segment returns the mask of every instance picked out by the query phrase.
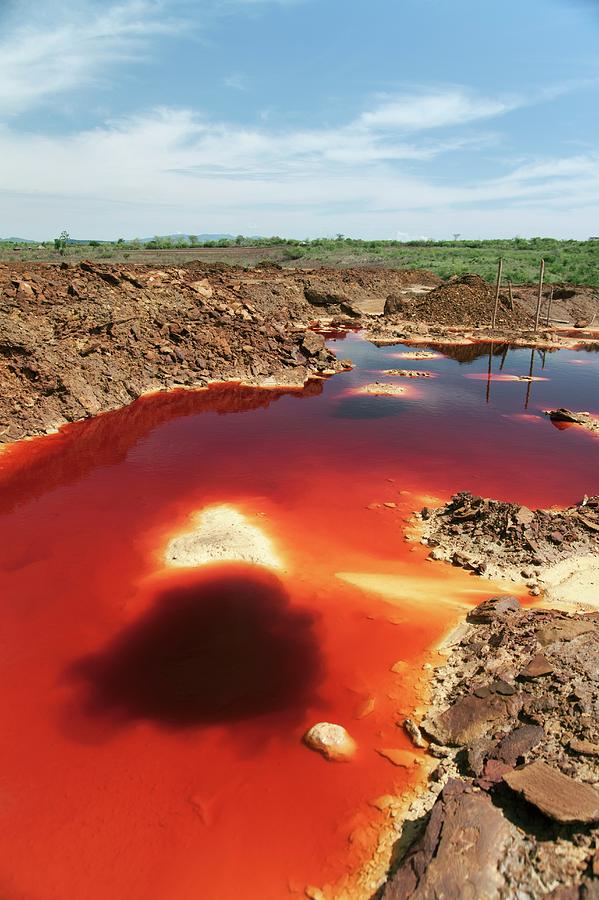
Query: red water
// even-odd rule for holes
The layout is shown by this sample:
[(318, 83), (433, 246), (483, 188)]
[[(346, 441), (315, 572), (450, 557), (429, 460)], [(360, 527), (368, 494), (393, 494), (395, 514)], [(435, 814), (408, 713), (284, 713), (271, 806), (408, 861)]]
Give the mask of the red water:
[[(377, 349), (353, 337), (332, 345), (358, 362), (355, 372), (287, 391), (222, 386), (144, 398), (127, 409), (66, 428), (59, 434), (12, 447), (0, 456), (1, 703), (3, 727), (0, 737), (0, 896), (9, 900), (248, 898), (278, 898), (351, 876), (370, 856), (386, 817), (371, 801), (413, 783), (418, 771), (395, 768), (376, 750), (409, 746), (397, 722), (418, 704), (422, 662), (456, 616), (457, 603), (475, 602), (493, 589), (455, 569), (426, 562), (424, 548), (403, 542), (404, 521), (411, 510), (463, 487), (532, 504), (566, 503), (597, 491), (597, 440), (575, 428), (558, 432), (540, 412), (546, 405), (590, 409), (599, 384), (599, 365), (570, 366), (574, 353), (546, 358), (542, 383), (470, 380), (462, 375), (489, 370), (528, 375), (530, 350), (426, 362), (440, 377), (419, 382), (405, 399), (352, 394), (357, 384), (380, 379), (398, 348)], [(213, 503), (233, 506), (271, 537), (284, 566), (280, 572), (235, 562), (178, 571), (165, 567), (162, 554), (170, 537), (186, 528), (191, 514)], [(322, 720), (344, 723), (358, 744), (357, 756), (349, 763), (328, 763), (301, 743), (305, 729)], [(390, 669), (400, 658), (409, 664), (400, 675)], [(374, 710), (363, 716), (368, 698), (374, 698)]]

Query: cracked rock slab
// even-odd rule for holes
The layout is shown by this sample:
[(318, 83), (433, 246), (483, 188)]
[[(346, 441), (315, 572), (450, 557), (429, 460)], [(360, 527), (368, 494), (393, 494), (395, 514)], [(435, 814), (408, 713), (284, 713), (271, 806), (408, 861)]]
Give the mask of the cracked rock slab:
[(517, 838), (516, 831), (491, 802), (488, 796), (460, 781), (450, 780), (436, 801), (424, 833), (405, 858), (398, 871), (388, 884), (383, 895), (383, 900), (427, 900), (431, 898), (500, 898), (504, 880), (499, 868), (501, 861)]
[(567, 776), (545, 763), (538, 760), (504, 775), (504, 780), (507, 785), (550, 818), (563, 824), (582, 823), (593, 823), (599, 821), (599, 792), (589, 785), (577, 781)]

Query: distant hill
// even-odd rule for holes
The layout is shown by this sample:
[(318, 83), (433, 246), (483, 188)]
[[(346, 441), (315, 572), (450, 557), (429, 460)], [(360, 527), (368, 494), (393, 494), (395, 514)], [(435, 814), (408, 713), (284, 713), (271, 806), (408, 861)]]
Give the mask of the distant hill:
[(0, 242), (16, 243), (21, 244), (37, 244), (41, 243), (38, 241), (34, 241), (30, 239), (26, 239), (17, 237), (7, 237), (5, 238), (0, 238)]

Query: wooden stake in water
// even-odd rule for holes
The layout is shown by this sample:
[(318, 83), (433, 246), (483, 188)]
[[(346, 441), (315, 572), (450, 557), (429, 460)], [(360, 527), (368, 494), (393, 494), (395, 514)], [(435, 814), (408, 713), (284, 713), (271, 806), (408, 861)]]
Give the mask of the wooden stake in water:
[(536, 332), (538, 330), (540, 314), (542, 299), (542, 293), (544, 274), (544, 265), (545, 267), (544, 259), (542, 259), (540, 265), (539, 282), (538, 297), (535, 318), (534, 331)]
[(552, 286), (548, 303), (546, 322), (546, 327), (550, 326), (549, 325), (550, 319), (551, 306), (552, 306), (554, 292), (554, 288)]
[(497, 278), (496, 282), (495, 297), (494, 307), (492, 321), (492, 329), (495, 329), (499, 302), (499, 295), (501, 283), (503, 262), (503, 258), (500, 258), (498, 264)]

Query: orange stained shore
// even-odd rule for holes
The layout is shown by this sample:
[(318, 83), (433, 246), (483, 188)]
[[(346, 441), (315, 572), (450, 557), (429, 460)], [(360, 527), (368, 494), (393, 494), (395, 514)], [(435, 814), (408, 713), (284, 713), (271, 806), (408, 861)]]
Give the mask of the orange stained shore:
[[(65, 428), (60, 434), (15, 446), (0, 456), (1, 638), (1, 793), (0, 897), (12, 900), (244, 898), (266, 900), (303, 894), (306, 885), (346, 885), (372, 854), (387, 815), (372, 804), (378, 796), (400, 792), (418, 779), (418, 770), (394, 767), (378, 750), (411, 747), (398, 723), (418, 705), (423, 683), (422, 664), (463, 607), (493, 593), (493, 585), (425, 560), (425, 548), (403, 542), (406, 517), (430, 499), (414, 465), (408, 492), (397, 464), (375, 439), (369, 452), (352, 453), (352, 436), (365, 422), (310, 419), (311, 409), (326, 402), (321, 381), (300, 392), (228, 387), (144, 398), (128, 409)], [(233, 561), (186, 569), (169, 569), (162, 556), (171, 537), (188, 529), (194, 512), (226, 502), (271, 539), (282, 565), (279, 570)], [(318, 720), (343, 723), (358, 744), (353, 761), (331, 764), (302, 744), (302, 734)]]

